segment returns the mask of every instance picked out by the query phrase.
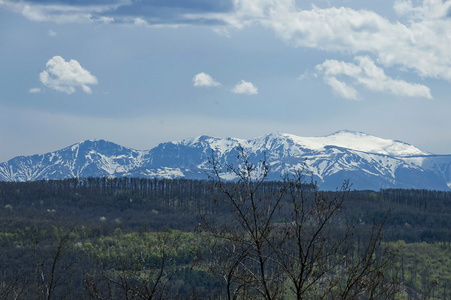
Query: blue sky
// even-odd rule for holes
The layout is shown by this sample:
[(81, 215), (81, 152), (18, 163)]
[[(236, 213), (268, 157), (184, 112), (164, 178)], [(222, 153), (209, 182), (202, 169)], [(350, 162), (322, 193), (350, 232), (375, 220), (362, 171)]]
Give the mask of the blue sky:
[(201, 135), (224, 137), (251, 138), (278, 131), (303, 136), (321, 136), (343, 129), (360, 131), (381, 137), (408, 142), (426, 151), (439, 154), (451, 154), (451, 1), (433, 0), (417, 1), (401, 0), (391, 1), (327, 0), (305, 1), (283, 0), (102, 0), (0, 1), (0, 161), (5, 161), (15, 156), (49, 152), (86, 139), (105, 139), (134, 149), (149, 149), (163, 142)]

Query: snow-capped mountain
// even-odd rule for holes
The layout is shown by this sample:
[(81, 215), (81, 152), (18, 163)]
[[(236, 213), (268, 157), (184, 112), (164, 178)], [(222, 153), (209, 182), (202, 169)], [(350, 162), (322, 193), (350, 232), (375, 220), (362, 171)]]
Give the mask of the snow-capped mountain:
[[(220, 165), (238, 165), (238, 147), (242, 148), (252, 162), (257, 162), (265, 159), (271, 168), (270, 179), (279, 180), (285, 174), (302, 169), (311, 174), (321, 189), (334, 189), (340, 186), (344, 180), (349, 179), (355, 189), (405, 188), (413, 188), (447, 190), (451, 188), (451, 155), (436, 155), (425, 152), (409, 144), (398, 141), (385, 139), (354, 131), (340, 131), (323, 137), (303, 137), (282, 133), (273, 133), (250, 140), (230, 138), (218, 138), (205, 136), (164, 143), (150, 150), (132, 150), (104, 140), (82, 142), (51, 153), (15, 158), (0, 164), (0, 181), (28, 181), (44, 179), (60, 179), (76, 177), (123, 176), (153, 178), (173, 178), (206, 179), (211, 168), (210, 160), (213, 156)], [(233, 174), (224, 174), (224, 178), (234, 180)]]
[(92, 141), (88, 140), (65, 148), (57, 151), (41, 155), (25, 156), (16, 157), (4, 163), (0, 163), (0, 180), (9, 181), (30, 181), (44, 179), (59, 179), (77, 177), (130, 176), (133, 174), (128, 172), (140, 166), (143, 161), (142, 157), (149, 152), (129, 149), (110, 142), (101, 140), (97, 141)]

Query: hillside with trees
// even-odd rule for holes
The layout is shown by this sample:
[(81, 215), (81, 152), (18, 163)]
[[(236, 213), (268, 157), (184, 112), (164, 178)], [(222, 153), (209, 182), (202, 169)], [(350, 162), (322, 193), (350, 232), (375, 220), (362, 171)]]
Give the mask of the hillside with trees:
[(7, 299), (320, 299), (451, 299), (451, 192), (423, 190), (406, 190), (354, 191), (346, 182), (340, 190), (321, 192), (301, 174), (276, 182), (266, 181), (264, 165), (259, 177), (253, 177), (253, 165), (249, 164), (242, 169), (236, 171), (242, 178), (235, 183), (225, 182), (214, 176), (210, 181), (125, 178), (85, 178), (28, 182), (0, 182), (0, 298)]

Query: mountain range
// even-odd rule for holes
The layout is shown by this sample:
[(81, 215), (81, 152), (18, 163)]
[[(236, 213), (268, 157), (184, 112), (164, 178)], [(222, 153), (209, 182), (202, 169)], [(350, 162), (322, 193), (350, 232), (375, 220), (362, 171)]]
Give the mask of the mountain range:
[[(342, 130), (323, 137), (300, 137), (295, 135), (282, 133), (272, 133), (250, 140), (204, 136), (163, 143), (150, 150), (137, 150), (128, 148), (103, 140), (87, 140), (50, 153), (28, 156), (19, 156), (0, 164), (0, 181), (32, 181), (46, 179), (63, 179), (77, 177), (123, 177), (207, 179), (212, 167), (209, 161), (212, 156), (220, 165), (239, 165), (238, 147), (242, 148), (252, 163), (265, 160), (270, 167), (270, 180), (280, 180), (284, 174), (294, 172), (302, 169), (311, 174), (321, 189), (336, 189), (346, 180), (351, 181), (353, 189), (409, 188), (443, 190), (451, 190), (451, 155), (437, 155), (423, 151), (409, 144), (399, 141), (380, 138), (360, 132)], [(234, 173), (223, 173), (224, 179), (235, 180)]]

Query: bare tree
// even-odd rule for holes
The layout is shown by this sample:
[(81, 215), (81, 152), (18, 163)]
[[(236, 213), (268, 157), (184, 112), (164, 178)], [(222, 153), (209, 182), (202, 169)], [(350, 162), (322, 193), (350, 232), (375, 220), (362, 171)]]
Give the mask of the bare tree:
[[(37, 285), (37, 289), (42, 299), (65, 299), (73, 292), (67, 288), (67, 282), (73, 280), (72, 268), (77, 261), (77, 258), (73, 249), (73, 241), (72, 234), (75, 228), (73, 227), (67, 230), (53, 227), (57, 241), (56, 245), (56, 249), (49, 249), (48, 256), (44, 256), (42, 261), (38, 264), (37, 269), (38, 276)], [(66, 289), (58, 291), (58, 288), (63, 285), (66, 286)], [(68, 254), (69, 250), (72, 253)]]
[(26, 294), (28, 288), (30, 290), (29, 283), (31, 282), (32, 276), (28, 275), (23, 278), (25, 276), (20, 277), (18, 276), (12, 279), (4, 279), (4, 270), (0, 279), (0, 299), (22, 299), (24, 294)]
[[(213, 172), (211, 176), (219, 193), (218, 201), (228, 207), (234, 215), (233, 222), (220, 223), (204, 218), (200, 228), (211, 236), (214, 241), (212, 248), (212, 257), (209, 262), (212, 270), (224, 277), (227, 299), (289, 299), (389, 299), (396, 291), (396, 283), (385, 276), (384, 269), (393, 256), (390, 248), (380, 249), (382, 237), (382, 224), (373, 227), (362, 251), (357, 250), (356, 241), (353, 237), (352, 228), (341, 215), (344, 202), (350, 186), (346, 181), (341, 188), (334, 193), (320, 192), (312, 182), (307, 182), (303, 170), (298, 171), (286, 176), (281, 183), (268, 184), (267, 180), (270, 168), (264, 159), (255, 164), (250, 161), (249, 156), (244, 149), (238, 149), (239, 166), (229, 165), (222, 166), (213, 155), (211, 162)], [(234, 174), (237, 181), (232, 183), (222, 180), (225, 174)]]

